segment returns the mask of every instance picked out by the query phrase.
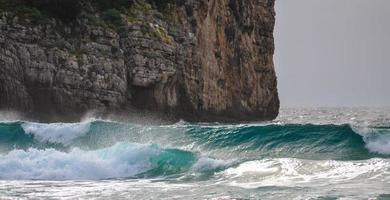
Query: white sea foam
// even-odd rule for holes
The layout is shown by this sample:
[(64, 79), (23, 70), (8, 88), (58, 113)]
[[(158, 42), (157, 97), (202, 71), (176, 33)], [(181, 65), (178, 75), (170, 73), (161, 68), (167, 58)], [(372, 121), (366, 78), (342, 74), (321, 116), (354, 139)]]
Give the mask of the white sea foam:
[(388, 129), (384, 129), (384, 130), (376, 128), (364, 127), (359, 127), (355, 126), (354, 128), (353, 126), (354, 131), (362, 136), (366, 144), (366, 148), (371, 152), (383, 154), (390, 154), (390, 133)]
[(233, 186), (237, 186), (245, 188), (254, 188), (268, 186), (313, 186), (315, 185), (320, 186), (324, 184), (336, 184), (344, 182), (348, 182), (355, 179), (363, 180), (376, 178), (382, 181), (390, 181), (390, 177), (385, 175), (390, 173), (390, 160), (386, 159), (373, 159), (362, 161), (335, 161), (331, 160), (325, 161), (314, 161), (289, 158), (285, 158), (281, 159), (267, 159), (254, 161), (250, 161), (240, 164), (239, 166), (230, 168), (216, 175), (219, 177), (223, 177), (226, 183)]
[(45, 142), (60, 143), (67, 145), (73, 140), (87, 133), (90, 127), (90, 121), (78, 123), (55, 123), (47, 124), (27, 122), (23, 123), (22, 127), (27, 134), (32, 134), (37, 139), (41, 142)]
[(251, 161), (240, 164), (239, 166), (227, 169), (224, 173), (229, 176), (236, 177), (238, 177), (248, 175), (255, 177), (255, 176), (259, 176), (263, 177), (274, 174), (280, 172), (280, 168), (276, 165), (276, 163), (271, 161), (265, 160), (259, 160), (257, 161)]
[(14, 150), (7, 154), (0, 156), (0, 179), (5, 179), (18, 180), (22, 179), (27, 180), (33, 179), (56, 180), (92, 180), (112, 178), (123, 178), (130, 177), (148, 170), (153, 167), (150, 161), (152, 157), (157, 156), (161, 153), (160, 149), (152, 146), (135, 144), (119, 143), (111, 147), (94, 151), (84, 151), (76, 148), (69, 152), (63, 152), (52, 149), (39, 150), (35, 149), (30, 149), (26, 151), (22, 150)]
[[(0, 155), (0, 179), (7, 180), (29, 180), (33, 179), (44, 180), (93, 180), (123, 178), (133, 177), (146, 172), (157, 167), (164, 169), (171, 170), (176, 167), (183, 170), (181, 164), (176, 165), (175, 159), (181, 160), (181, 154), (172, 155), (173, 152), (167, 149), (163, 149), (156, 145), (131, 143), (118, 143), (113, 146), (106, 148), (91, 151), (87, 151), (77, 148), (73, 148), (70, 152), (65, 152), (54, 149), (40, 149), (14, 150), (4, 155)], [(196, 159), (194, 164), (188, 168), (188, 172), (193, 173), (199, 173), (213, 171), (218, 168), (222, 169), (235, 163), (233, 160), (219, 160), (203, 156), (198, 159), (194, 154), (192, 158), (184, 158), (189, 160)], [(170, 166), (159, 166), (165, 162)]]
[(204, 171), (214, 170), (218, 168), (223, 168), (233, 164), (236, 161), (232, 160), (223, 160), (215, 159), (207, 157), (202, 157), (193, 165), (192, 169), (199, 172)]
[(390, 135), (383, 135), (385, 136), (381, 136), (374, 140), (368, 139), (367, 138), (367, 142), (366, 147), (372, 152), (374, 152), (384, 154), (390, 154)]

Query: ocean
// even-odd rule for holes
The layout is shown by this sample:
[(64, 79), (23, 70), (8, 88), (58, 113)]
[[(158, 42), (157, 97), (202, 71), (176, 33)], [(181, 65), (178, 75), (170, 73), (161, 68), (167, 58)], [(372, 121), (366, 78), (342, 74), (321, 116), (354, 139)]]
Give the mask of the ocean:
[(245, 124), (193, 123), (182, 121), (169, 125), (145, 125), (90, 118), (77, 123), (39, 123), (3, 118), (0, 122), (0, 199), (204, 199), (344, 199), (390, 199), (390, 108), (283, 108), (275, 121)]

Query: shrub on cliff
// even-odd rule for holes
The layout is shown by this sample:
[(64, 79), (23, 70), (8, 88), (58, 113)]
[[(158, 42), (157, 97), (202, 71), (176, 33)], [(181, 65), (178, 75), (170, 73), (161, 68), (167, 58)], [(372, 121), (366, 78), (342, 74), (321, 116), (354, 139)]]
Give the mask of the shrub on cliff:
[(15, 9), (15, 10), (18, 16), (23, 19), (27, 19), (34, 23), (41, 23), (45, 21), (47, 19), (45, 15), (43, 14), (37, 9), (33, 7), (19, 6)]
[(22, 0), (0, 0), (0, 10), (1, 12), (6, 11), (13, 10), (18, 6), (23, 5)]
[(70, 21), (75, 19), (80, 13), (82, 8), (79, 0), (24, 0), (24, 2), (28, 5), (32, 7), (34, 7), (50, 15), (58, 18), (64, 21)]
[(80, 13), (82, 8), (80, 0), (0, 0), (0, 10), (7, 11), (12, 11), (16, 12), (19, 16), (29, 18), (31, 17), (31, 20), (35, 20), (38, 18), (46, 16), (50, 16), (58, 18), (64, 21), (70, 21), (75, 19)]
[(118, 29), (120, 27), (124, 25), (124, 21), (121, 15), (121, 11), (120, 13), (117, 9), (113, 8), (114, 9), (110, 9), (104, 12), (102, 16), (103, 20), (114, 29)]
[(156, 9), (160, 11), (161, 12), (165, 12), (169, 11), (171, 6), (175, 5), (176, 1), (177, 0), (147, 0), (156, 7)]
[(123, 22), (120, 16), (121, 12), (127, 15), (132, 14), (134, 9), (137, 9), (143, 12), (149, 11), (152, 7), (153, 8), (161, 12), (169, 19), (174, 22), (174, 9), (176, 4), (176, 0), (0, 0), (0, 10), (7, 10), (11, 11), (18, 10), (24, 10), (30, 13), (22, 16), (25, 17), (32, 17), (32, 20), (42, 17), (54, 17), (60, 19), (65, 22), (70, 22), (76, 19), (80, 14), (83, 8), (90, 8), (89, 5), (92, 5), (92, 11), (101, 10), (103, 13), (104, 20), (113, 25), (121, 25)]
[(107, 10), (115, 8), (116, 9), (126, 8), (131, 6), (133, 4), (133, 0), (90, 0), (95, 3), (96, 3), (99, 8), (103, 10)]

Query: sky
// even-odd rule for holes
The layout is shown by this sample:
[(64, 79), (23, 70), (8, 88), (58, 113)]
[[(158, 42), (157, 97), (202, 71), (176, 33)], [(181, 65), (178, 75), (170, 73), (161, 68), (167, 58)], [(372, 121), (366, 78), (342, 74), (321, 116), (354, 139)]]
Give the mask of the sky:
[(276, 0), (276, 11), (275, 42), (276, 49), (274, 57), (275, 67), (278, 77), (278, 88), (282, 106), (287, 107), (297, 106), (318, 107), (326, 106), (330, 107), (341, 106), (390, 106), (390, 0)]

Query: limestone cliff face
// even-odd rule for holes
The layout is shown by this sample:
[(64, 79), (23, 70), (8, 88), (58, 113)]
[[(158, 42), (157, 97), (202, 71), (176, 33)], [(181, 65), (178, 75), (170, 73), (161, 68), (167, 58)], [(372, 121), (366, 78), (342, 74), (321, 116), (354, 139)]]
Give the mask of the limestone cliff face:
[(276, 79), (273, 63), (274, 44), (273, 37), (273, 30), (275, 19), (274, 0), (179, 0), (167, 18), (162, 13), (150, 7), (138, 6), (134, 16), (121, 15), (125, 23), (118, 28), (99, 23), (102, 14), (89, 4), (84, 5), (84, 9), (74, 22), (66, 23), (51, 17), (43, 23), (34, 23), (28, 19), (22, 19), (8, 10), (0, 15), (0, 109), (12, 109), (22, 111), (33, 116), (46, 115), (67, 116), (74, 117), (90, 110), (103, 110), (111, 112), (130, 107), (170, 114), (178, 118), (200, 121), (244, 121), (273, 119), (277, 116), (279, 107)]

